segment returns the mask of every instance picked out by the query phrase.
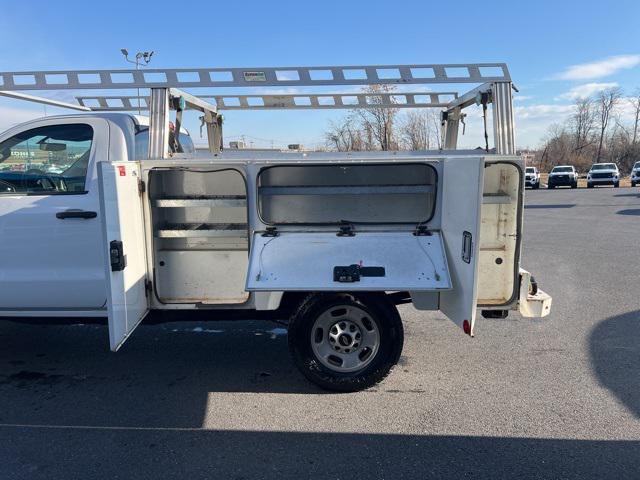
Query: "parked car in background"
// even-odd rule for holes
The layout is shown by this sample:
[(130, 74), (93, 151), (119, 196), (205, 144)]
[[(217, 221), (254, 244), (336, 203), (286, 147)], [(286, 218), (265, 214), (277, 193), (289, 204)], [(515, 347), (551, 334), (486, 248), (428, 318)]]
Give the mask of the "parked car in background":
[(612, 185), (617, 189), (619, 186), (620, 175), (618, 167), (615, 163), (597, 163), (593, 164), (587, 175), (587, 187), (592, 188), (596, 185)]
[(531, 187), (534, 189), (538, 189), (540, 186), (540, 173), (536, 167), (526, 167), (525, 176), (525, 187)]
[(634, 187), (639, 184), (640, 184), (640, 161), (636, 161), (632, 168), (631, 175), (631, 186)]
[(578, 184), (578, 175), (574, 167), (566, 165), (564, 166), (557, 166), (553, 168), (549, 174), (547, 183), (548, 189), (552, 189), (558, 186), (569, 186), (572, 188), (577, 188)]

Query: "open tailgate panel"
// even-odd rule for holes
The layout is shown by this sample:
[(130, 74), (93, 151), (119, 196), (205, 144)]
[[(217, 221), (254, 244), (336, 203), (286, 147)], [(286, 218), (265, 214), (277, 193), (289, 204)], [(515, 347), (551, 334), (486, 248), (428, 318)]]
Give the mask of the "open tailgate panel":
[[(259, 233), (254, 234), (246, 289), (250, 291), (420, 291), (446, 290), (452, 288), (441, 236), (437, 231), (429, 236), (416, 236), (410, 231), (393, 232), (358, 232), (352, 237), (338, 237), (335, 232), (283, 232), (274, 237), (263, 236)], [(334, 269), (358, 265), (362, 274), (358, 281), (347, 281), (347, 275), (342, 275), (342, 280), (334, 278)], [(371, 270), (365, 267), (383, 267)]]

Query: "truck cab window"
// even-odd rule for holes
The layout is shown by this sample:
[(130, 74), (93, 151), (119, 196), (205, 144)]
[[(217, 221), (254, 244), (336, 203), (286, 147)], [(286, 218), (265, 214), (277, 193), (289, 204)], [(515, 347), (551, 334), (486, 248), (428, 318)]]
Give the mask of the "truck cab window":
[(86, 176), (91, 152), (93, 129), (87, 124), (64, 124), (36, 128), (22, 132), (0, 143), (0, 194), (27, 194), (40, 195), (78, 193), (84, 192)]

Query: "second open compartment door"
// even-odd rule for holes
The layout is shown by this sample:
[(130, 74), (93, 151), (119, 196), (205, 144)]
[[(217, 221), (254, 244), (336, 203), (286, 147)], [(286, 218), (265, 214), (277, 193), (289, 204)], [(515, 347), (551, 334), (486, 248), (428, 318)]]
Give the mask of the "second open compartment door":
[(482, 192), (484, 169), (484, 157), (474, 158), (448, 158), (444, 160), (442, 190), (442, 231), (453, 288), (449, 291), (440, 293), (440, 310), (468, 334), (472, 336), (477, 307), (479, 242), (482, 201)]
[(415, 236), (412, 231), (380, 232), (356, 232), (354, 236), (337, 236), (335, 231), (326, 232), (283, 232), (274, 237), (256, 233), (253, 237), (247, 283), (247, 291), (424, 291), (445, 290), (452, 288), (441, 236), (437, 231), (432, 236)]

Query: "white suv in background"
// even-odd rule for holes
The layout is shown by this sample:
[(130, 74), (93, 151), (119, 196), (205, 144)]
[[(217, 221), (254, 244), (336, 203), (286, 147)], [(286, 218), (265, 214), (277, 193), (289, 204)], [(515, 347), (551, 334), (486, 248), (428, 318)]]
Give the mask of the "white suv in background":
[(618, 167), (615, 163), (597, 163), (593, 164), (587, 175), (587, 187), (592, 188), (596, 185), (605, 185), (610, 184), (617, 188), (619, 184), (620, 175)]
[(632, 168), (631, 175), (631, 186), (634, 187), (639, 184), (640, 184), (640, 161), (636, 161)]
[(568, 186), (572, 188), (578, 188), (578, 175), (574, 167), (570, 165), (561, 165), (553, 168), (549, 174), (547, 181), (547, 188), (550, 189), (561, 186)]
[(540, 173), (536, 167), (526, 167), (525, 174), (525, 187), (531, 187), (534, 189), (538, 189), (540, 186)]

